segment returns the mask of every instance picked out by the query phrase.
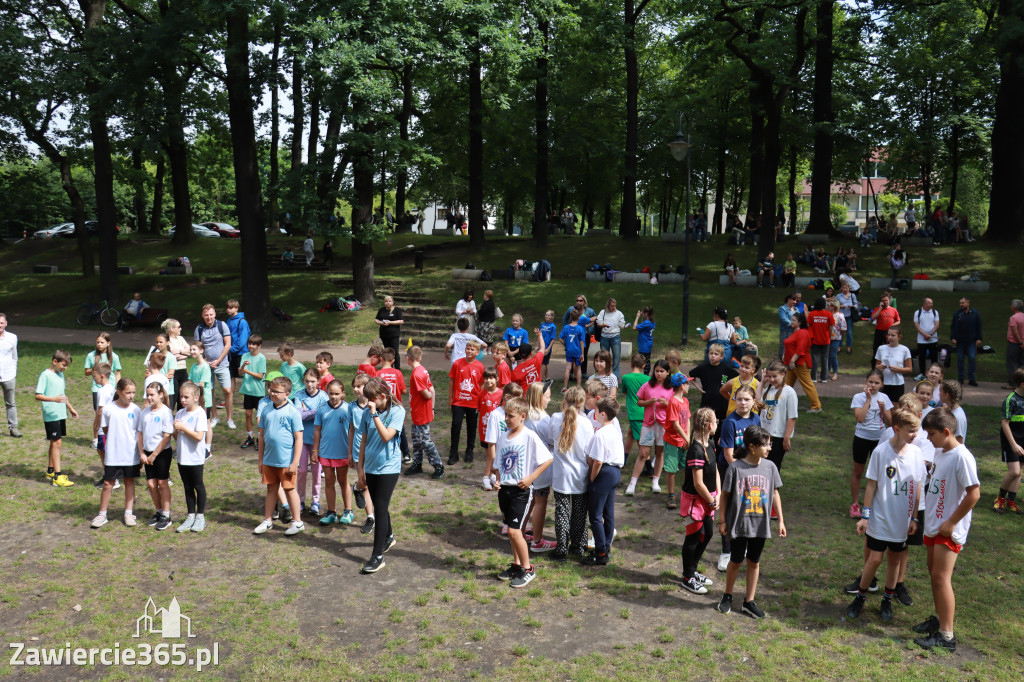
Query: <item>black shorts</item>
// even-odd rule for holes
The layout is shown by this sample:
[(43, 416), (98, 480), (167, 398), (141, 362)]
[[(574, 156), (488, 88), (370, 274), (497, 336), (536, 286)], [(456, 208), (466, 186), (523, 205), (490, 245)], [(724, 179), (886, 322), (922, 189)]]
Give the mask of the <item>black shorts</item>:
[(139, 477), (141, 470), (141, 464), (126, 466), (113, 466), (105, 465), (103, 477), (103, 481), (113, 481), (119, 477), (123, 479), (133, 479)]
[(504, 485), (499, 489), (498, 500), (503, 522), (511, 529), (523, 530), (528, 520), (529, 509), (533, 496), (533, 489), (524, 490), (514, 485)]
[(241, 354), (236, 354), (229, 351), (228, 355), (229, 365), (229, 373), (231, 377), (239, 377), (239, 372), (241, 360)]
[(871, 454), (880, 441), (876, 440), (868, 440), (854, 435), (852, 450), (854, 462), (860, 464), (865, 464), (868, 460)]
[(47, 441), (60, 441), (66, 434), (66, 420), (62, 419), (55, 421), (44, 421), (44, 429)]
[(899, 553), (907, 550), (908, 544), (906, 540), (899, 542), (893, 542), (881, 540), (866, 534), (866, 546), (870, 551), (879, 552), (884, 552), (887, 550), (892, 553)]
[(542, 364), (543, 365), (549, 365), (552, 353), (549, 349), (543, 357)]
[(258, 408), (259, 403), (262, 398), (261, 396), (243, 395), (243, 407), (246, 411), (250, 410), (254, 410)]
[(881, 392), (888, 396), (892, 402), (894, 406), (897, 404), (901, 396), (905, 393), (906, 385), (904, 384), (899, 384), (895, 385), (882, 385)]
[(768, 460), (775, 464), (777, 469), (781, 471), (782, 463), (786, 453), (784, 449), (784, 437), (772, 437), (771, 442), (770, 451), (768, 455)]
[(913, 535), (908, 536), (907, 543), (908, 546), (921, 546), (923, 543), (924, 529), (924, 510), (918, 510), (916, 518), (917, 530)]
[(551, 486), (545, 486), (541, 488), (534, 488), (534, 496), (537, 498), (548, 498), (551, 490)]
[(752, 563), (758, 564), (766, 542), (766, 538), (754, 538), (739, 537), (731, 539), (731, 555), (730, 562), (740, 564), (746, 559)]
[(92, 403), (94, 412), (97, 411), (98, 407), (98, 392), (92, 392), (91, 397), (92, 395)]
[[(169, 480), (169, 475), (172, 458), (172, 449), (168, 447), (159, 453), (152, 464), (146, 464), (145, 469), (146, 479), (150, 480), (154, 479), (159, 480)], [(152, 453), (146, 452), (147, 457)]]
[(1015, 453), (1011, 448), (1009, 442), (1000, 429), (1000, 441), (1002, 457), (1001, 458), (1004, 463), (1018, 463), (1021, 461), (1020, 456)]

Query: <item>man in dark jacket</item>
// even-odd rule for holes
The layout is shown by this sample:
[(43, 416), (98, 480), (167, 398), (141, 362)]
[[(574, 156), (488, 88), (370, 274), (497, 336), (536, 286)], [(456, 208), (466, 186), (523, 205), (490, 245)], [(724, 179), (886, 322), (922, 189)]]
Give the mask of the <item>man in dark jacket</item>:
[(953, 315), (950, 336), (952, 345), (956, 351), (957, 357), (958, 380), (963, 384), (964, 378), (964, 357), (968, 358), (968, 371), (969, 385), (978, 386), (975, 373), (976, 365), (976, 351), (982, 344), (982, 325), (980, 314), (970, 306), (970, 299), (965, 297), (960, 299), (960, 309)]

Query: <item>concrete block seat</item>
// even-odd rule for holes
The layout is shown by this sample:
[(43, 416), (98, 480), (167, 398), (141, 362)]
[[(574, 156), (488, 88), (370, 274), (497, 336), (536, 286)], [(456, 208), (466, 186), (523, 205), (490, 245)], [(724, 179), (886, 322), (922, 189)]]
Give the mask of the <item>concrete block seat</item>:
[(452, 278), (458, 280), (479, 280), (483, 271), (482, 269), (474, 269), (456, 268), (452, 270)]
[[(736, 282), (737, 286), (750, 287), (757, 285), (757, 279), (756, 275), (736, 275)], [(729, 276), (724, 274), (719, 276), (719, 282), (721, 286), (729, 286)]]

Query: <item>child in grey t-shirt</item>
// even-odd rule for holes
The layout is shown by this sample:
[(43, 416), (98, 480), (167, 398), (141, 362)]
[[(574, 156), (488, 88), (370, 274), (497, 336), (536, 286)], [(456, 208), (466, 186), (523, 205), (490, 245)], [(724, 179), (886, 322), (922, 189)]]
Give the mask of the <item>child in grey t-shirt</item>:
[(731, 538), (731, 558), (727, 570), (725, 591), (718, 607), (723, 614), (732, 611), (732, 593), (743, 559), (747, 560), (746, 589), (742, 612), (756, 619), (764, 618), (765, 614), (754, 601), (759, 574), (759, 561), (766, 540), (771, 537), (770, 526), (771, 512), (774, 507), (779, 523), (779, 537), (786, 537), (787, 533), (784, 522), (779, 489), (782, 483), (777, 467), (767, 459), (771, 445), (771, 436), (765, 428), (756, 425), (747, 427), (743, 435), (744, 445), (736, 449), (736, 460), (729, 466), (722, 484), (722, 496), (720, 507), (725, 510), (719, 525), (720, 534)]

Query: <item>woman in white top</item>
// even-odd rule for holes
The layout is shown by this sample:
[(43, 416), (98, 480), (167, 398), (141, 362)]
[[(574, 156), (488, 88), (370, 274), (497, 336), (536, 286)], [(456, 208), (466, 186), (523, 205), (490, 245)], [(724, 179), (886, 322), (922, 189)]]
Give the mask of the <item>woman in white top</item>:
[(723, 362), (728, 363), (732, 355), (732, 348), (736, 343), (735, 328), (727, 321), (728, 314), (726, 309), (720, 306), (713, 310), (713, 319), (703, 331), (701, 337), (707, 344), (705, 352), (705, 362), (707, 362), (707, 350), (713, 342), (724, 345), (724, 353)]
[(558, 561), (565, 561), (569, 553), (582, 556), (586, 552), (587, 540), (587, 488), (589, 473), (586, 452), (594, 433), (593, 427), (581, 412), (585, 402), (585, 390), (578, 386), (568, 388), (563, 398), (562, 411), (550, 417), (547, 440), (552, 447), (553, 456), (552, 473), (552, 486), (555, 496), (555, 530), (557, 546), (551, 557)]
[(606, 303), (606, 307), (598, 314), (596, 325), (601, 331), (600, 345), (602, 350), (610, 351), (612, 357), (611, 372), (615, 375), (616, 379), (620, 378), (621, 330), (628, 326), (623, 313), (617, 309), (617, 302), (615, 298), (609, 298)]
[(475, 333), (475, 318), (477, 311), (476, 305), (473, 299), (474, 294), (472, 289), (467, 289), (464, 294), (463, 298), (458, 301), (455, 308), (456, 320), (465, 318), (469, 323), (469, 327), (466, 331), (469, 333)]
[[(187, 361), (190, 356), (190, 341), (181, 335), (181, 325), (179, 321), (169, 317), (160, 326), (168, 336), (168, 349), (176, 361), (174, 372), (174, 386), (179, 387), (188, 380)], [(181, 403), (176, 394), (172, 409), (181, 409)]]

